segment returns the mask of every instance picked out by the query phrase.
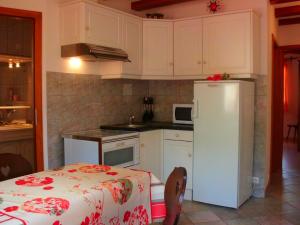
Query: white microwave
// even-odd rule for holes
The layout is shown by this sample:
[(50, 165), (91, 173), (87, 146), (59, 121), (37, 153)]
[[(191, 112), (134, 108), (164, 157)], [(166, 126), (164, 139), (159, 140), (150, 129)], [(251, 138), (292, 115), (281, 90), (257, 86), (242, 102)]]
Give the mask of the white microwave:
[(173, 123), (180, 124), (193, 124), (193, 104), (174, 104), (173, 107)]

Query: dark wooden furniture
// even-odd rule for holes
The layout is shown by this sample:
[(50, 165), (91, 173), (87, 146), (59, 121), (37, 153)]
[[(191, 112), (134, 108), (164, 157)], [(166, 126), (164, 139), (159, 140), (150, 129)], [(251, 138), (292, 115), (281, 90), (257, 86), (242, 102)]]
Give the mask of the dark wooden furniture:
[(0, 54), (25, 57), (32, 57), (33, 47), (33, 22), (31, 19), (27, 19), (23, 18), (10, 16), (0, 15)]
[(168, 178), (165, 186), (165, 190), (164, 195), (166, 207), (166, 217), (163, 223), (163, 225), (176, 225), (178, 224), (182, 208), (182, 204), (184, 199), (184, 195), (186, 187), (187, 177), (187, 172), (185, 168), (181, 167), (177, 168), (175, 168)]
[(8, 153), (2, 153), (4, 154), (0, 154), (0, 181), (2, 181), (14, 178), (33, 173), (33, 170), (31, 165), (25, 158), (20, 155)]

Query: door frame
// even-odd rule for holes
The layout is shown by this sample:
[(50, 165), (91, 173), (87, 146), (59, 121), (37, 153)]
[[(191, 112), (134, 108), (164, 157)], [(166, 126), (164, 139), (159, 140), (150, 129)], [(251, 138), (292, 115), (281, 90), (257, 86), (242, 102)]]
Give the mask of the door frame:
[(28, 18), (32, 19), (34, 22), (34, 61), (33, 59), (34, 67), (34, 89), (35, 121), (34, 131), (35, 133), (35, 149), (36, 171), (42, 171), (44, 168), (43, 145), (43, 126), (42, 103), (42, 13), (40, 12), (16, 9), (12, 8), (0, 7), (0, 14), (4, 15)]
[(283, 76), (284, 70), (284, 55), (290, 53), (300, 53), (300, 45), (295, 45), (279, 46), (276, 41), (275, 37), (273, 37), (273, 49), (272, 72), (272, 102), (271, 109), (272, 107), (271, 130), (271, 151), (270, 174), (283, 171), (282, 170), (283, 146), (283, 142), (284, 138), (283, 135), (284, 113), (284, 104), (283, 100), (284, 80)]

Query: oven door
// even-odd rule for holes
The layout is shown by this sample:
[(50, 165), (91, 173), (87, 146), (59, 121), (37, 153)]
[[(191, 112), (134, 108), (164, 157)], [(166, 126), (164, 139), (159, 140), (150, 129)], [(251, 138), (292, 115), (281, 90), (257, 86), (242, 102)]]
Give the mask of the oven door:
[(102, 146), (102, 164), (112, 166), (127, 167), (135, 165), (139, 163), (139, 139), (135, 138), (131, 139), (114, 141), (112, 141), (108, 143), (104, 143)]

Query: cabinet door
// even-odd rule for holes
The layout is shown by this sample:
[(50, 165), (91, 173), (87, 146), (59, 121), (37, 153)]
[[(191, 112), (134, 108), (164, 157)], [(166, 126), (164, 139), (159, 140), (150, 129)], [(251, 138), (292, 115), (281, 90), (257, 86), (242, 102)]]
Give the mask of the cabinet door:
[(61, 7), (60, 12), (60, 28), (61, 44), (64, 45), (77, 43), (82, 42), (81, 35), (83, 30), (82, 19), (83, 19), (81, 13), (81, 5), (79, 4), (70, 4), (72, 5), (68, 5)]
[(179, 21), (174, 23), (174, 76), (191, 75), (198, 75), (202, 74), (202, 19), (196, 19), (194, 20)]
[(125, 16), (123, 20), (123, 30), (124, 48), (123, 48), (127, 53), (131, 62), (125, 63), (124, 66), (124, 73), (128, 74), (141, 75), (142, 71), (142, 31), (143, 33), (142, 26), (142, 20), (138, 18), (127, 16)]
[(203, 64), (204, 74), (226, 73), (239, 74), (250, 73), (251, 71), (250, 64), (251, 66), (251, 15), (250, 11), (245, 13), (240, 13), (228, 15), (214, 16), (203, 19)]
[(29, 19), (25, 19), (23, 23), (23, 51), (22, 55), (25, 56), (30, 57), (32, 56), (33, 48), (33, 30), (34, 32), (33, 25), (33, 21)]
[(168, 140), (164, 140), (164, 164), (163, 162), (164, 168), (164, 180), (165, 182), (172, 171), (173, 171), (175, 167), (182, 167), (186, 168), (187, 172), (187, 189), (192, 189), (192, 175), (193, 153), (193, 142), (178, 141)]
[(173, 22), (163, 21), (144, 21), (143, 28), (143, 75), (154, 76), (173, 76)]
[(161, 180), (162, 178), (162, 130), (156, 130), (152, 131), (142, 132), (140, 134), (140, 166), (143, 170), (152, 172), (155, 176)]
[(22, 55), (23, 37), (23, 19), (15, 17), (7, 17), (7, 53), (11, 55), (15, 55), (19, 56)]
[(122, 23), (121, 18), (121, 14), (116, 13), (113, 11), (105, 9), (101, 7), (97, 7), (90, 5), (86, 5), (86, 27), (85, 25), (86, 32), (86, 41), (92, 44), (101, 45), (109, 47), (120, 48), (122, 47), (121, 32), (122, 32), (121, 27)]
[(0, 16), (0, 53), (3, 54), (7, 54), (7, 16), (1, 15)]

